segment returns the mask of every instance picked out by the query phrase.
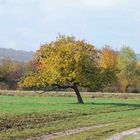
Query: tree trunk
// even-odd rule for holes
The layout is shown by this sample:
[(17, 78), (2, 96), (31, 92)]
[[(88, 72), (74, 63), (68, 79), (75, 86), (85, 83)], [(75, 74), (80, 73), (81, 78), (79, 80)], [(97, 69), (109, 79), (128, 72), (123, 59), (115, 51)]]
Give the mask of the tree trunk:
[(76, 83), (74, 83), (73, 88), (75, 92), (77, 97), (78, 103), (83, 104), (84, 104), (83, 100), (81, 96)]

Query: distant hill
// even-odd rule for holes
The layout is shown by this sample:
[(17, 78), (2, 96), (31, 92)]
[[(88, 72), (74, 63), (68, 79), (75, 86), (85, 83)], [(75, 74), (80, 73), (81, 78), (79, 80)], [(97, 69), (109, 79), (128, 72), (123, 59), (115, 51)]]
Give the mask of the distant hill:
[(140, 54), (137, 54), (137, 59), (140, 60)]
[(5, 58), (9, 58), (13, 60), (24, 62), (30, 61), (33, 57), (34, 53), (32, 51), (28, 52), (28, 51), (17, 50), (4, 48), (0, 48), (0, 60)]

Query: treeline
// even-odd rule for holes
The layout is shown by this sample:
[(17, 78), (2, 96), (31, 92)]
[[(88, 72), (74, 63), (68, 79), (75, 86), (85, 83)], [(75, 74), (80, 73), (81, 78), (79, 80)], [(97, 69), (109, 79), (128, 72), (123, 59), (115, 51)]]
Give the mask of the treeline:
[(4, 58), (6, 59), (1, 59), (0, 68), (0, 89), (3, 89), (14, 90), (18, 89), (18, 84), (22, 78), (23, 77), (33, 71), (32, 69), (33, 67), (32, 61), (30, 62), (22, 62), (13, 60), (9, 58)]
[[(140, 60), (138, 60), (136, 54), (132, 48), (125, 46), (122, 47), (119, 51), (113, 50), (110, 46), (106, 46), (101, 49), (97, 49), (91, 44), (89, 44), (84, 41), (78, 41), (71, 37), (60, 36), (57, 40), (47, 44), (43, 45), (36, 53), (35, 57), (32, 61), (28, 62), (23, 62), (23, 63), (9, 59), (2, 59), (0, 66), (0, 89), (9, 89), (14, 90), (20, 88), (28, 90), (43, 90), (41, 89), (50, 90), (60, 90), (59, 86), (60, 87), (64, 87), (65, 83), (68, 85), (70, 83), (76, 83), (80, 91), (91, 91), (114, 92), (129, 92), (140, 93)], [(71, 90), (68, 88), (61, 88), (61, 90)]]
[(132, 92), (136, 93), (140, 92), (140, 61), (138, 60), (137, 59), (136, 55), (133, 49), (129, 47), (124, 46), (124, 47), (121, 48), (120, 52), (117, 53), (117, 68), (118, 70), (116, 82), (112, 86), (112, 91), (115, 91), (113, 90), (120, 92)]

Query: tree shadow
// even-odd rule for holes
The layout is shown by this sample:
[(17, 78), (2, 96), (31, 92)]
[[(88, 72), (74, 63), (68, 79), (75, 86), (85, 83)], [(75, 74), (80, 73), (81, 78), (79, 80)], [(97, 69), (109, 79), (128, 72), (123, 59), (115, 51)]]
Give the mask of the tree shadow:
[(140, 107), (140, 104), (136, 104), (124, 103), (92, 103), (90, 104), (97, 105), (102, 105), (107, 106), (105, 105), (109, 106), (107, 105), (115, 106), (119, 106), (117, 107), (121, 106), (120, 107), (124, 106), (133, 107)]
[(75, 105), (73, 104), (78, 105), (84, 105), (82, 106), (86, 105), (90, 105), (103, 106), (116, 106), (121, 107), (125, 106), (132, 107), (138, 107), (136, 108), (140, 107), (140, 104), (136, 104), (124, 103), (96, 103), (92, 102), (90, 103), (86, 103), (82, 104), (76, 103), (68, 103), (71, 104)]

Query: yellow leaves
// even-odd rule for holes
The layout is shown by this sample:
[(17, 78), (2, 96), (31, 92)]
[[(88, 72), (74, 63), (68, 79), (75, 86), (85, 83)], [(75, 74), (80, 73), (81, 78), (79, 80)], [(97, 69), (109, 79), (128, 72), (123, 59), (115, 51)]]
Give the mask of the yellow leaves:
[(106, 47), (102, 49), (100, 58), (100, 62), (98, 63), (100, 63), (100, 67), (107, 69), (108, 67), (110, 69), (111, 67), (111, 69), (115, 67), (116, 67), (117, 61), (117, 56), (116, 52), (108, 47)]
[(127, 87), (130, 83), (128, 79), (122, 79), (118, 82), (120, 82), (120, 91), (124, 93), (125, 91), (126, 93)]
[(136, 65), (136, 67), (140, 69), (140, 61), (138, 61)]
[(60, 36), (56, 41), (46, 44), (45, 44), (37, 51), (35, 56), (35, 60), (37, 60), (39, 64), (38, 66), (38, 70), (33, 76), (25, 78), (23, 84), (29, 86), (33, 85), (37, 85), (37, 86), (46, 84), (51, 85), (55, 83), (64, 85), (63, 84), (72, 82), (81, 83), (79, 84), (84, 85), (88, 84), (88, 79), (87, 81), (86, 73), (87, 73), (85, 69), (95, 66), (95, 61), (97, 58), (96, 51), (94, 46), (84, 41), (76, 41), (74, 37), (72, 37)]

